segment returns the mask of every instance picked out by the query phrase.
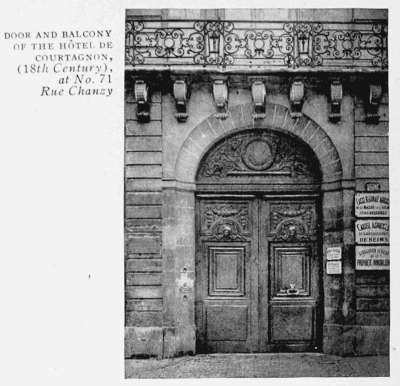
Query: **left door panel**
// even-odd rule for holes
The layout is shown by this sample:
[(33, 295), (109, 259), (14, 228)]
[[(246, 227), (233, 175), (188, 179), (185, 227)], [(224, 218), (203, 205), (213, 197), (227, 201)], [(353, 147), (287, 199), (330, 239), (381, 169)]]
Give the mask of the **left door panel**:
[(258, 334), (257, 327), (258, 323), (257, 308), (257, 272), (253, 272), (256, 265), (253, 261), (257, 256), (257, 240), (253, 237), (255, 224), (252, 217), (257, 211), (255, 207), (256, 203), (254, 199), (238, 200), (231, 198), (211, 198), (200, 198), (197, 202), (197, 220), (196, 289), (197, 352), (248, 352), (257, 350)]

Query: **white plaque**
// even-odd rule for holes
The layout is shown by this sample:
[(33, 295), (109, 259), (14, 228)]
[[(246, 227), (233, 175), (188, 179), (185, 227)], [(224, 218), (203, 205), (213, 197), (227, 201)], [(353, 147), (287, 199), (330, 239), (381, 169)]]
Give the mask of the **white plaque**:
[(356, 246), (356, 270), (388, 270), (390, 267), (390, 259), (389, 246)]
[(342, 272), (342, 264), (341, 260), (336, 260), (338, 261), (328, 261), (326, 264), (326, 270), (327, 274), (341, 274)]
[(389, 217), (389, 193), (384, 193), (380, 192), (374, 193), (371, 192), (367, 193), (356, 193), (355, 198), (355, 215), (358, 217)]
[(327, 247), (326, 252), (326, 259), (330, 261), (331, 260), (341, 260), (342, 256), (342, 251), (341, 247)]
[(371, 219), (366, 220), (357, 220), (355, 224), (355, 233), (356, 243), (361, 244), (388, 244), (390, 240), (389, 239), (389, 220)]

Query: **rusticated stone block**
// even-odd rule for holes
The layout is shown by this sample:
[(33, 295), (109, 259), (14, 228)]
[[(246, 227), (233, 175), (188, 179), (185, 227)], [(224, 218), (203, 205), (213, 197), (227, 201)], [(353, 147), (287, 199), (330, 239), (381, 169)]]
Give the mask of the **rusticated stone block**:
[(162, 311), (163, 303), (163, 299), (159, 298), (161, 299), (126, 299), (125, 303), (126, 307), (126, 311)]
[(356, 279), (356, 283), (360, 285), (365, 284), (370, 284), (374, 285), (381, 284), (389, 284), (390, 275), (390, 271), (375, 271), (371, 270), (373, 271), (357, 271)]
[(356, 354), (361, 356), (364, 355), (389, 355), (389, 326), (359, 326), (356, 330)]
[(136, 205), (134, 206), (127, 206), (126, 209), (126, 217), (127, 219), (136, 218), (161, 218), (161, 206), (152, 206)]
[(125, 160), (126, 164), (126, 165), (143, 164), (161, 164), (162, 160), (162, 155), (161, 151), (136, 151), (132, 152), (126, 152)]
[(161, 137), (145, 136), (141, 137), (127, 137), (126, 140), (126, 150), (129, 151), (161, 151), (162, 149)]
[(160, 253), (161, 247), (161, 241), (160, 237), (128, 237), (128, 253), (145, 253), (149, 254), (154, 253)]
[(126, 311), (126, 326), (138, 326), (143, 327), (158, 326), (162, 326), (162, 313), (158, 311)]
[(389, 176), (389, 170), (388, 166), (384, 165), (364, 165), (360, 166), (356, 166), (355, 169), (356, 174), (356, 178), (383, 178), (381, 177), (388, 178)]
[(384, 152), (388, 151), (388, 137), (356, 137), (355, 140), (355, 151), (365, 151)]
[(352, 325), (324, 324), (323, 352), (326, 354), (346, 356), (351, 355), (363, 356), (366, 355), (387, 355), (389, 351), (389, 330), (388, 326), (366, 326)]
[(126, 284), (129, 286), (134, 285), (138, 286), (141, 285), (145, 286), (152, 285), (161, 285), (161, 274), (159, 273), (127, 273), (126, 276)]
[(151, 233), (161, 232), (161, 219), (157, 218), (138, 218), (134, 219), (127, 219), (125, 227), (127, 234), (142, 233), (142, 232)]
[(161, 272), (162, 268), (162, 260), (160, 259), (128, 259), (126, 262), (126, 272)]
[(161, 125), (161, 121), (151, 121), (147, 124), (145, 125), (139, 124), (135, 121), (127, 121), (126, 126), (126, 135), (129, 136), (160, 136), (162, 133)]
[(389, 292), (390, 290), (389, 285), (385, 284), (380, 284), (382, 285), (358, 285), (356, 289), (356, 296), (359, 297), (384, 297), (389, 296)]
[(163, 354), (163, 332), (161, 327), (125, 327), (125, 358), (130, 358), (148, 356), (154, 356), (161, 358)]
[(164, 357), (168, 358), (169, 357), (177, 356), (187, 354), (195, 354), (195, 327), (192, 325), (188, 325), (186, 326), (181, 326), (173, 328), (164, 329)]
[(162, 169), (161, 165), (132, 165), (126, 167), (126, 177), (129, 178), (161, 178), (162, 174)]
[(386, 136), (388, 133), (388, 122), (380, 122), (377, 124), (372, 125), (362, 122), (357, 122), (355, 125), (355, 135), (358, 136)]
[(358, 298), (356, 303), (357, 305), (357, 311), (387, 311), (389, 310), (390, 302), (388, 298)]
[(389, 312), (357, 312), (356, 314), (356, 318), (357, 324), (370, 326), (383, 325), (389, 325), (390, 318), (389, 317)]
[(369, 152), (357, 153), (356, 151), (355, 156), (355, 164), (358, 165), (388, 165), (389, 161), (388, 152), (374, 153), (376, 152)]
[(162, 287), (160, 286), (127, 286), (126, 289), (126, 297), (130, 299), (139, 298), (137, 299), (142, 299), (161, 298), (162, 296)]
[(129, 205), (161, 205), (162, 201), (162, 194), (160, 193), (141, 192), (139, 193), (129, 193), (129, 191), (126, 195), (126, 204)]

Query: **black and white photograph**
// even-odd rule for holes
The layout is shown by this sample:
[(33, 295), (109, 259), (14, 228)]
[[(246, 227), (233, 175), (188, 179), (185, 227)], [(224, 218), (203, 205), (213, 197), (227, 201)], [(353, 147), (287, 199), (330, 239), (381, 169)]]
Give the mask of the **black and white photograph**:
[(130, 9), (126, 10), (125, 85), (125, 338), (126, 377), (131, 378), (374, 376), (389, 377), (389, 185), (388, 162), (388, 9), (351, 8), (321, 9), (223, 9)]
[(4, 2), (0, 16), (0, 116), (0, 386), (230, 385), (331, 386), (400, 385), (400, 311), (397, 299), (400, 289), (400, 200), (400, 108), (400, 51), (398, 46), (400, 8), (394, 0), (300, 0), (200, 0), (18, 0)]

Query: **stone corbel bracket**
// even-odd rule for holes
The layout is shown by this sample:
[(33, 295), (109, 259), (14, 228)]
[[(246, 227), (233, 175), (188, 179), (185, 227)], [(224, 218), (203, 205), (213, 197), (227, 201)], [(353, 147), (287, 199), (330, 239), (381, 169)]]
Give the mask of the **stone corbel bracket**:
[(136, 115), (139, 122), (149, 122), (150, 118), (150, 112), (149, 93), (149, 89), (148, 85), (145, 81), (141, 80), (136, 80), (134, 86), (134, 93), (135, 99), (137, 103), (137, 111)]
[(177, 112), (175, 114), (176, 119), (180, 122), (184, 122), (188, 119), (187, 106), (187, 102), (189, 97), (188, 90), (188, 86), (186, 80), (175, 80), (173, 84), (173, 93), (175, 100), (176, 108)]
[(302, 116), (302, 108), (304, 101), (304, 84), (303, 82), (299, 80), (295, 80), (292, 84), (290, 90), (290, 95), (291, 117), (293, 118), (297, 118)]
[(329, 117), (330, 121), (335, 122), (336, 122), (340, 121), (341, 117), (341, 105), (343, 97), (343, 88), (342, 83), (338, 80), (336, 79), (331, 81), (330, 88), (330, 97), (331, 111), (329, 115)]
[(215, 117), (221, 119), (226, 119), (228, 116), (228, 88), (226, 80), (217, 79), (213, 81), (213, 95), (217, 110)]
[(266, 88), (264, 82), (261, 80), (254, 80), (251, 85), (251, 90), (253, 102), (254, 106), (253, 119), (264, 119), (266, 115), (265, 113), (266, 109)]
[(368, 102), (366, 108), (366, 121), (370, 123), (378, 123), (379, 121), (379, 115), (378, 111), (380, 103), (382, 96), (382, 86), (377, 84), (370, 84), (369, 87), (369, 91)]

